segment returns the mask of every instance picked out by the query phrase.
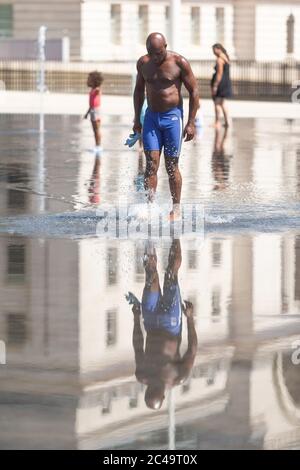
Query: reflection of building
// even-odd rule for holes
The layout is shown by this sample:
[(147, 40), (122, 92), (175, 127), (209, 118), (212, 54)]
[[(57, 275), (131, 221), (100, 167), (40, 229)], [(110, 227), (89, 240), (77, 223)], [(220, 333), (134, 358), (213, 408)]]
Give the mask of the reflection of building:
[[(256, 411), (256, 418), (264, 419), (265, 425), (265, 440), (264, 444), (266, 449), (294, 449), (299, 448), (300, 430), (299, 395), (299, 365), (293, 365), (291, 358), (292, 351), (289, 344), (289, 349), (283, 350), (276, 353), (269, 358), (263, 358), (263, 365), (253, 371), (253, 381), (254, 385), (251, 396), (252, 405), (252, 409)], [(257, 366), (258, 360), (254, 366)]]
[[(71, 57), (76, 60), (132, 60), (144, 50), (145, 39), (148, 33), (157, 29), (170, 37), (171, 18), (169, 1), (108, 0), (104, 1), (88, 0), (74, 0), (62, 3), (57, 0), (51, 1), (51, 6), (42, 1), (33, 3), (28, 0), (0, 0), (0, 37), (9, 38), (31, 39), (36, 37), (36, 33), (41, 24), (48, 25), (47, 37), (54, 38), (69, 36), (71, 48)], [(232, 55), (238, 59), (255, 60), (284, 60), (291, 56), (299, 59), (300, 54), (299, 41), (300, 1), (296, 0), (291, 1), (275, 0), (271, 4), (265, 0), (255, 0), (248, 2), (241, 0), (182, 0), (180, 20), (181, 52), (191, 59), (211, 59), (211, 45), (216, 42), (224, 43)], [(97, 47), (104, 43), (107, 47)]]
[[(143, 400), (143, 388), (134, 378), (134, 362), (131, 342), (132, 328), (132, 315), (123, 295), (129, 288), (138, 294), (142, 291), (143, 279), (141, 272), (141, 248), (126, 241), (119, 243), (95, 240), (77, 242), (58, 240), (32, 241), (20, 238), (2, 237), (0, 241), (1, 270), (0, 285), (1, 296), (0, 337), (7, 342), (7, 366), (1, 369), (1, 417), (6, 424), (0, 426), (0, 439), (2, 447), (35, 445), (39, 447), (53, 446), (86, 448), (110, 445), (111, 441), (116, 446), (147, 446), (151, 429), (160, 431), (162, 439), (154, 445), (167, 445), (166, 423), (167, 405), (158, 413), (147, 410)], [(189, 441), (192, 446), (199, 445), (194, 439), (211, 446), (214, 432), (216, 444), (226, 447), (247, 446), (261, 447), (266, 425), (269, 430), (268, 439), (273, 439), (284, 427), (281, 420), (275, 422), (269, 414), (263, 416), (261, 384), (267, 380), (261, 374), (270, 375), (272, 368), (253, 367), (256, 351), (254, 334), (257, 324), (263, 341), (272, 335), (272, 329), (280, 327), (296, 335), (295, 322), (280, 321), (281, 310), (268, 321), (264, 318), (264, 295), (260, 294), (262, 309), (253, 297), (255, 279), (261, 278), (260, 272), (253, 276), (252, 240), (242, 238), (233, 240), (208, 239), (203, 250), (194, 257), (183, 242), (183, 262), (180, 275), (180, 284), (184, 297), (193, 299), (196, 307), (197, 329), (200, 350), (190, 380), (176, 390), (176, 422), (180, 439)], [(164, 264), (168, 246), (158, 249), (160, 272)], [(144, 433), (141, 418), (149, 423), (148, 432)], [(26, 425), (32, 422), (31, 433), (25, 433)], [(18, 406), (22, 407), (21, 423), (18, 413)], [(236, 420), (236, 427), (233, 433), (231, 426)], [(216, 301), (216, 288), (220, 299)], [(260, 404), (253, 408), (258, 399)], [(156, 443), (154, 434), (151, 438)]]

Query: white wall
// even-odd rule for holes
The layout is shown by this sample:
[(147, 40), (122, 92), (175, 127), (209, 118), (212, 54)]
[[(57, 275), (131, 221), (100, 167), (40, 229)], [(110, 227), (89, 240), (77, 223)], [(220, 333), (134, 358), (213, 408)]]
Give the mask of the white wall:
[[(138, 40), (138, 4), (146, 4), (149, 8), (149, 21), (147, 34), (153, 31), (158, 31), (165, 34), (169, 45), (172, 38), (168, 38), (167, 25), (165, 15), (165, 8), (170, 2), (134, 2), (130, 1), (100, 2), (93, 0), (87, 0), (81, 7), (82, 46), (81, 50), (82, 60), (130, 60), (135, 61), (141, 55), (146, 53), (145, 44), (140, 44)], [(217, 6), (225, 8), (225, 46), (231, 55), (234, 53), (233, 42), (233, 6), (229, 3), (216, 3), (212, 5), (206, 3), (192, 2), (181, 4), (181, 30), (177, 32), (181, 36), (179, 40), (180, 46), (178, 51), (190, 59), (213, 59), (211, 47), (217, 40), (215, 11)], [(121, 45), (114, 45), (111, 41), (110, 18), (110, 7), (111, 3), (121, 4)], [(191, 20), (190, 11), (192, 6), (200, 6), (200, 42), (198, 46), (191, 44)]]
[(255, 58), (260, 61), (271, 60), (285, 60), (287, 57), (287, 31), (286, 22), (290, 14), (293, 14), (295, 18), (295, 37), (294, 41), (295, 51), (294, 57), (298, 59), (300, 58), (300, 6), (293, 4), (287, 4), (283, 1), (281, 5), (275, 5), (271, 4), (261, 5), (257, 5), (256, 10), (256, 43)]

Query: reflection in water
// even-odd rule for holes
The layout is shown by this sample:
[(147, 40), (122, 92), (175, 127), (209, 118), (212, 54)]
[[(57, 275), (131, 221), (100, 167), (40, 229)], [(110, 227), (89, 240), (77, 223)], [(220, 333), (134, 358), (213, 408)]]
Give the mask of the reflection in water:
[(28, 165), (24, 164), (14, 164), (4, 165), (6, 164), (0, 166), (0, 181), (6, 181), (7, 185), (6, 197), (5, 197), (7, 204), (7, 208), (10, 213), (24, 213), (28, 208), (28, 203), (29, 195), (26, 191), (29, 177), (28, 170)]
[[(299, 361), (293, 361), (293, 357), (292, 350), (289, 350), (278, 353), (274, 356), (273, 371), (273, 377), (276, 393), (280, 407), (285, 416), (292, 425), (296, 426), (300, 426), (300, 378)], [(298, 355), (295, 355), (299, 357), (299, 346), (300, 342), (298, 340)]]
[[(113, 244), (109, 241), (82, 240), (78, 242), (62, 240), (33, 240), (16, 237), (0, 237), (0, 339), (5, 342), (7, 350), (7, 366), (1, 366), (0, 444), (1, 448), (176, 448), (277, 448), (300, 445), (300, 427), (298, 422), (290, 419), (298, 405), (298, 368), (290, 364), (288, 353), (284, 360), (274, 362), (274, 356), (281, 348), (278, 337), (288, 349), (295, 335), (300, 335), (299, 308), (295, 302), (295, 248), (293, 244), (282, 246), (284, 258), (276, 256), (277, 246), (271, 233), (257, 243), (256, 238), (231, 237), (230, 241), (215, 237), (207, 240), (201, 253), (193, 251), (184, 240), (156, 246), (127, 243)], [(256, 288), (265, 276), (264, 265), (258, 273), (260, 256), (254, 255), (258, 248), (266, 253), (266, 247), (272, 247), (273, 259), (272, 271), (285, 272), (283, 277), (289, 309), (286, 315), (274, 314), (274, 299)], [(130, 288), (136, 294), (133, 319), (123, 295)], [(194, 315), (190, 316), (192, 305), (187, 302), (181, 312), (181, 294), (194, 304)], [(165, 266), (164, 286), (160, 287), (158, 266)], [(132, 328), (135, 361), (132, 356)], [(142, 290), (141, 306), (137, 299)], [(282, 395), (289, 398), (282, 404)]]
[[(134, 319), (133, 342), (136, 365), (136, 377), (141, 383), (146, 384), (145, 397), (145, 402), (148, 407), (155, 410), (160, 409), (164, 400), (166, 391), (177, 385), (182, 383), (188, 378), (194, 362), (197, 349), (197, 337), (194, 324), (193, 311), (193, 304), (187, 300), (182, 303), (178, 281), (178, 273), (181, 263), (181, 251), (180, 240), (174, 240), (170, 248), (168, 264), (164, 279), (163, 293), (161, 290), (157, 268), (157, 256), (154, 248), (147, 242), (144, 255), (145, 285), (141, 304), (135, 298), (132, 310)], [(188, 344), (186, 353), (181, 358), (180, 351), (182, 328), (182, 311), (186, 317), (187, 321)], [(143, 333), (141, 326), (141, 315), (146, 332), (145, 349)]]
[(138, 156), (138, 172), (134, 179), (135, 186), (136, 192), (140, 192), (144, 191), (144, 176), (143, 153), (141, 149), (139, 149)]
[(214, 190), (220, 190), (225, 189), (228, 184), (230, 167), (230, 160), (231, 156), (226, 153), (226, 144), (228, 136), (228, 128), (225, 128), (224, 131), (220, 128), (221, 129), (215, 129), (215, 133), (214, 150), (212, 156), (212, 170), (213, 176), (215, 183)]
[(95, 159), (92, 175), (88, 189), (89, 197), (89, 202), (92, 204), (99, 204), (100, 202), (100, 174), (101, 162), (101, 158), (100, 154), (96, 154)]
[[(88, 226), (91, 203), (115, 203), (120, 195), (130, 194), (135, 202), (143, 188), (143, 161), (134, 152), (122, 150), (128, 126), (103, 124), (104, 147), (111, 150), (94, 161), (85, 150), (89, 145), (90, 135), (77, 117), (55, 117), (45, 116), (45, 216), (26, 220), (35, 235), (38, 223), (43, 224), (44, 239), (16, 236), (10, 224), (0, 237), (0, 341), (6, 342), (7, 364), (0, 364), (0, 448), (160, 449), (165, 448), (192, 449), (240, 448), (300, 448), (299, 402), (299, 367), (291, 362), (293, 340), (300, 340), (300, 237), (298, 225), (293, 225), (294, 213), (283, 230), (280, 218), (273, 233), (270, 218), (284, 203), (283, 212), (291, 205), (299, 210), (299, 120), (291, 125), (280, 120), (237, 120), (230, 132), (235, 159), (228, 160), (227, 137), (207, 130), (198, 145), (184, 147), (181, 161), (183, 178), (183, 199), (200, 201), (213, 205), (218, 225), (207, 233), (201, 250), (194, 249), (186, 239), (156, 245), (155, 249), (138, 242), (97, 239), (94, 231), (76, 241), (78, 227)], [(13, 215), (22, 225), (26, 215), (40, 211), (37, 189), (39, 136), (29, 130), (38, 128), (34, 117), (1, 116), (0, 216)], [(235, 207), (245, 201), (245, 211), (254, 210), (256, 217), (249, 235), (249, 218), (242, 219), (246, 232), (233, 232), (237, 224), (235, 218), (223, 231), (219, 208), (221, 203), (236, 217)], [(133, 316), (123, 295), (131, 289), (138, 298), (144, 287), (139, 316)], [(50, 237), (52, 226), (59, 227), (70, 223), (69, 239)], [(164, 173), (159, 181), (161, 198), (168, 197), (168, 184)], [(193, 304), (193, 319), (189, 317), (189, 302), (181, 312), (181, 295)], [(256, 230), (261, 216), (267, 217), (264, 232)], [(159, 266), (166, 268), (164, 286), (160, 287)], [(49, 211), (58, 217), (47, 218)], [(80, 214), (72, 209), (83, 208)], [(133, 356), (132, 329), (135, 352)], [(273, 209), (265, 214), (265, 207)]]

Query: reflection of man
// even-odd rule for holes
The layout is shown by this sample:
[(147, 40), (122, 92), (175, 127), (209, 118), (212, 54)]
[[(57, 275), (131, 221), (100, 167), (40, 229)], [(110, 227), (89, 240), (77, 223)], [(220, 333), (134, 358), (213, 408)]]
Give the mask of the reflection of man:
[[(197, 337), (194, 324), (192, 303), (187, 301), (183, 304), (181, 300), (178, 278), (178, 273), (181, 263), (181, 249), (179, 240), (174, 240), (170, 249), (169, 258), (164, 280), (163, 293), (161, 291), (157, 269), (157, 259), (155, 250), (147, 250), (144, 259), (144, 265), (146, 277), (141, 305), (131, 293), (131, 300), (134, 304), (132, 310), (134, 317), (133, 344), (135, 353), (136, 367), (136, 379), (146, 385), (145, 400), (147, 406), (152, 409), (160, 409), (165, 396), (165, 391), (183, 382), (189, 375), (193, 365), (197, 348)], [(180, 352), (182, 325), (182, 310), (187, 318), (188, 340), (188, 349), (182, 358)], [(140, 321), (142, 315), (146, 332), (146, 340), (144, 349), (144, 340)]]

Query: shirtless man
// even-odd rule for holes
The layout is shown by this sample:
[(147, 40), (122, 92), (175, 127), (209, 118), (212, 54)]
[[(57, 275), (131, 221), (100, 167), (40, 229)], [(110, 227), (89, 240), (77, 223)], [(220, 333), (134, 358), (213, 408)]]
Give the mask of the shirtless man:
[[(146, 46), (148, 53), (140, 58), (137, 63), (137, 78), (134, 93), (134, 103), (135, 115), (133, 129), (134, 133), (141, 133), (142, 127), (140, 121), (140, 115), (143, 104), (146, 89), (148, 108), (145, 115), (143, 130), (143, 144), (146, 157), (145, 186), (150, 201), (152, 201), (157, 187), (157, 176), (162, 148), (164, 147), (165, 164), (169, 179), (169, 183), (173, 206), (170, 216), (171, 221), (180, 219), (180, 205), (182, 181), (178, 166), (182, 137), (185, 137), (185, 142), (193, 139), (195, 135), (195, 119), (199, 104), (199, 95), (196, 81), (189, 62), (182, 56), (174, 52), (168, 51), (166, 41), (163, 35), (159, 33), (152, 33), (147, 37)], [(182, 82), (189, 93), (189, 114), (187, 123), (183, 131), (183, 102), (181, 92)]]

